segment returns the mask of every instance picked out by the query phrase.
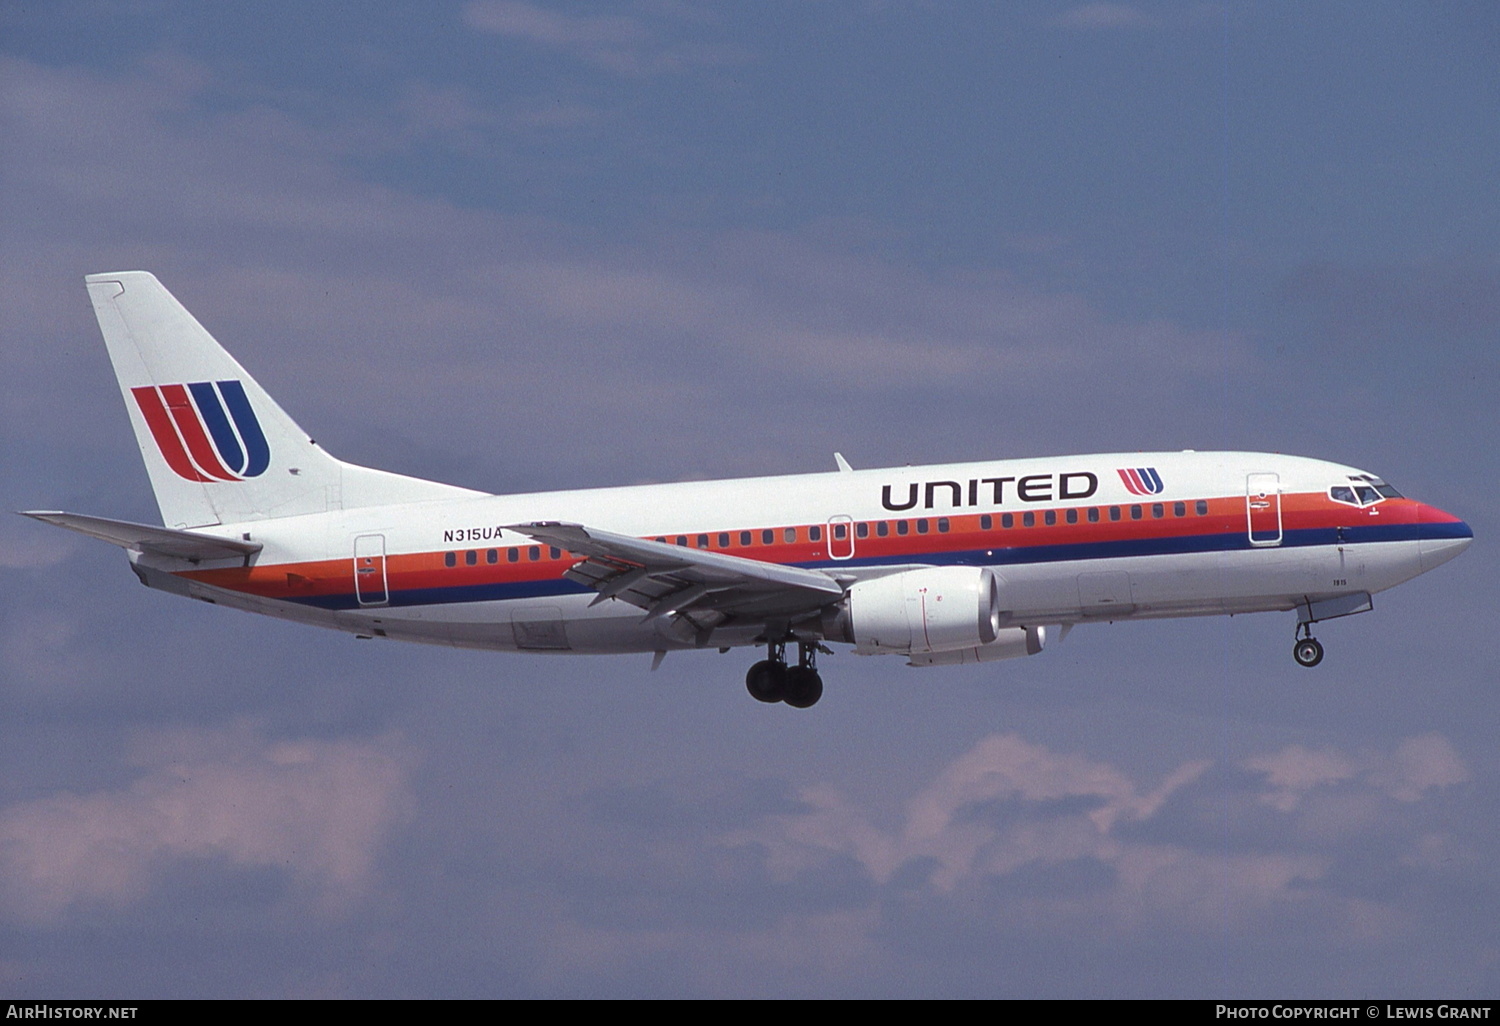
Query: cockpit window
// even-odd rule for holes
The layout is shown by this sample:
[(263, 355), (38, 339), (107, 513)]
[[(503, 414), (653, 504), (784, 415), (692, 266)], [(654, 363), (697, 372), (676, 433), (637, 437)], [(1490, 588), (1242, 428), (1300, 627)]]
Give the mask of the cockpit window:
[(1373, 475), (1365, 474), (1351, 480), (1362, 480), (1370, 484), (1382, 498), (1403, 498), (1401, 494), (1382, 479)]
[(1350, 485), (1333, 485), (1329, 490), (1329, 497), (1337, 502), (1358, 506), (1369, 506), (1390, 498), (1402, 498), (1401, 493), (1376, 476), (1365, 474), (1349, 476)]

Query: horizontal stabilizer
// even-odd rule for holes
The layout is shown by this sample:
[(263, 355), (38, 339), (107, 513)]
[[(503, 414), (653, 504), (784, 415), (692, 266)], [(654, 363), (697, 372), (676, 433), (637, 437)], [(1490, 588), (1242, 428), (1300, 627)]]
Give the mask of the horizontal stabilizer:
[(58, 511), (21, 511), (23, 515), (75, 531), (130, 550), (192, 561), (244, 558), (262, 550), (260, 543), (226, 539), (196, 532)]

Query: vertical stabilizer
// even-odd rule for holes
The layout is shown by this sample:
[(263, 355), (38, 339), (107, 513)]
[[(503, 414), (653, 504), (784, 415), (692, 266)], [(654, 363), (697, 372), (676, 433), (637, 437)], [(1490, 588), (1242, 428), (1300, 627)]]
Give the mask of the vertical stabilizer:
[(313, 513), (357, 506), (471, 496), (481, 493), (345, 464), (319, 448), (191, 314), (149, 272), (134, 271), (88, 275), (86, 284), (166, 526), (183, 528)]

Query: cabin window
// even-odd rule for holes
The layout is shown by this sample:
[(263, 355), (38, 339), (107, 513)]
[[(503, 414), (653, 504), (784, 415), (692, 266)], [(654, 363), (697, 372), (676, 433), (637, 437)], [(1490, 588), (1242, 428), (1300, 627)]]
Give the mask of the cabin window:
[(788, 527), (784, 529), (783, 534), (784, 542), (788, 544), (796, 543), (796, 527)]
[(1100, 519), (1099, 509), (1096, 507), (1090, 507), (1087, 511), (1087, 520), (1091, 523), (1097, 523)]
[(718, 546), (721, 548), (728, 548), (730, 544), (730, 536), (728, 532), (720, 532), (718, 536)]
[(465, 552), (465, 564), (469, 566), (473, 566), (477, 564), (478, 558), (478, 553), (474, 550), (469, 550)]
[(752, 543), (752, 533), (749, 531), (740, 531), (740, 546), (750, 546)]
[(706, 534), (700, 534), (697, 539), (697, 547), (701, 549), (707, 549), (709, 546), (709, 536)]
[(1029, 511), (1022, 514), (1022, 522), (1024, 527), (1031, 527), (1035, 526), (1035, 514)]
[(867, 538), (869, 534), (869, 524), (866, 522), (860, 522), (856, 524), (856, 536), (859, 538)]
[(507, 561), (513, 563), (517, 562), (519, 559), (519, 553), (517, 548), (512, 547), (507, 549)]
[(676, 536), (675, 544), (681, 547), (686, 547), (688, 540), (686, 536)]
[(541, 551), (539, 546), (530, 546), (528, 550), (528, 558), (532, 561), (539, 561), (541, 556)]
[(876, 532), (878, 537), (886, 537), (889, 535), (890, 527), (889, 522), (882, 521), (876, 523)]
[(841, 522), (831, 524), (832, 535), (835, 540), (845, 540), (848, 535), (848, 524)]
[(1111, 506), (1109, 509), (1109, 519), (1112, 521), (1119, 521), (1121, 518), (1121, 510), (1119, 506)]
[(1043, 516), (1045, 525), (1052, 526), (1056, 524), (1056, 512), (1052, 510), (1045, 511)]
[(662, 543), (666, 543), (666, 538), (663, 536), (659, 536), (655, 538), (655, 542)]
[(821, 541), (822, 535), (822, 526), (814, 525), (809, 527), (809, 540), (813, 542), (817, 542)]
[(774, 531), (771, 529), (763, 529), (761, 533), (762, 543), (766, 545), (770, 545), (774, 544)]
[(1206, 516), (1208, 513), (1208, 501), (1200, 499), (1195, 501), (1195, 511), (1197, 516)]
[(1143, 508), (1140, 504), (1135, 504), (1130, 507), (1131, 520), (1141, 520), (1143, 516)]
[(486, 553), (486, 562), (489, 564), (496, 564), (498, 561), (498, 551), (495, 549), (489, 549)]
[(910, 522), (903, 520), (898, 520), (896, 523), (897, 534), (903, 536), (907, 535), (910, 530)]
[(1006, 529), (1013, 528), (1014, 526), (1014, 516), (1010, 513), (1003, 514), (1001, 519), (1002, 527)]
[(445, 566), (451, 568), (456, 566), (456, 554), (453, 552), (446, 552), (444, 555), (444, 562)]
[(561, 558), (561, 550), (556, 547), (549, 547), (549, 554), (551, 559), (556, 560)]
[(1068, 524), (1076, 524), (1078, 521), (1078, 513), (1077, 509), (1068, 509), (1065, 514), (1065, 519)]
[(948, 533), (950, 529), (950, 521), (948, 517), (943, 517), (937, 519), (937, 526), (939, 533)]
[(1158, 519), (1165, 517), (1165, 511), (1164, 504), (1158, 503), (1152, 504), (1152, 517)]
[(1184, 502), (1179, 501), (1174, 503), (1173, 510), (1174, 517), (1184, 517), (1186, 514), (1186, 507)]
[(989, 531), (993, 529), (993, 518), (988, 513), (980, 516), (980, 524), (981, 530)]
[(925, 534), (929, 532), (929, 521), (925, 518), (920, 518), (916, 521), (917, 531), (920, 534)]

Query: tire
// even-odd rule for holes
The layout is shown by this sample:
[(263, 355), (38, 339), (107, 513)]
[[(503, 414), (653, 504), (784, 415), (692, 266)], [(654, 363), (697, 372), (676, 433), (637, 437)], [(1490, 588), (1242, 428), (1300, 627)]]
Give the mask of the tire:
[(1322, 661), (1324, 654), (1323, 646), (1315, 638), (1305, 638), (1297, 641), (1294, 645), (1293, 655), (1296, 662), (1300, 665), (1311, 668), (1317, 665)]
[(823, 685), (820, 675), (814, 670), (804, 667), (791, 667), (786, 672), (784, 699), (785, 703), (795, 708), (809, 708), (818, 702), (823, 692)]
[(763, 660), (752, 665), (746, 676), (746, 687), (751, 696), (760, 702), (771, 703), (782, 701), (785, 694), (788, 671), (784, 664), (770, 660)]

